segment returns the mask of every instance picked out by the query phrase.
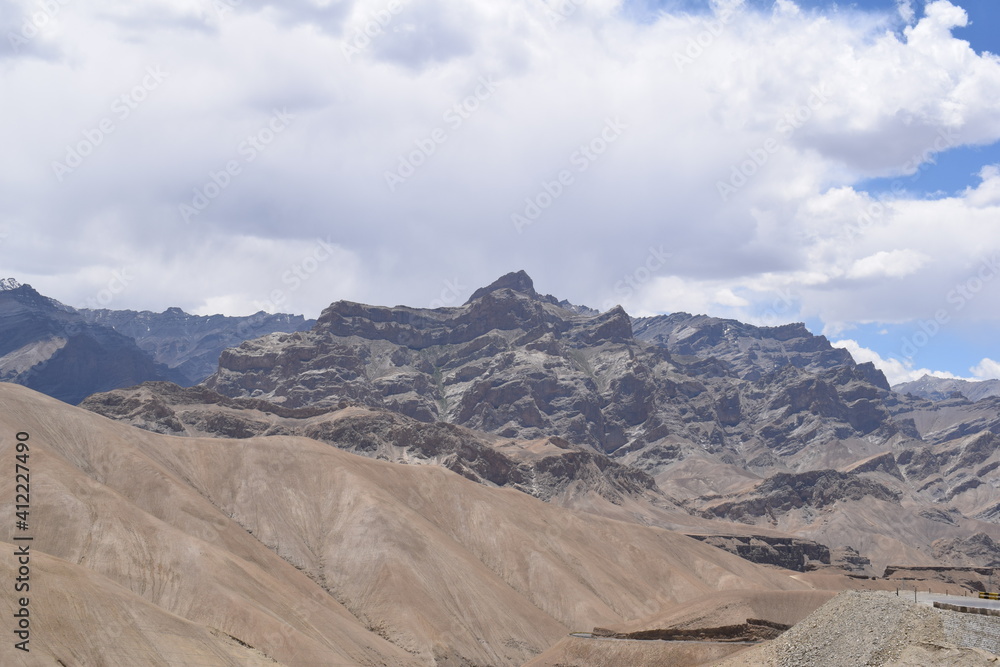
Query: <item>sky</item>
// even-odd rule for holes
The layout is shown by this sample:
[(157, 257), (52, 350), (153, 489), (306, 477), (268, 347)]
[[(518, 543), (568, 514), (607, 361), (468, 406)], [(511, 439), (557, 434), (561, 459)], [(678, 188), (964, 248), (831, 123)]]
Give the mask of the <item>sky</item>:
[(238, 315), (262, 310), (317, 315), (334, 300), (427, 307), (455, 306), (504, 273), (524, 268), (540, 291), (604, 310), (619, 303), (635, 317), (685, 310), (769, 326), (798, 320), (863, 361), (876, 362), (893, 384), (931, 374), (974, 379), (1000, 378), (1000, 66), (1000, 4), (992, 0), (713, 0), (285, 0), (151, 0), (140, 4), (106, 0), (0, 0), (0, 272), (71, 306)]

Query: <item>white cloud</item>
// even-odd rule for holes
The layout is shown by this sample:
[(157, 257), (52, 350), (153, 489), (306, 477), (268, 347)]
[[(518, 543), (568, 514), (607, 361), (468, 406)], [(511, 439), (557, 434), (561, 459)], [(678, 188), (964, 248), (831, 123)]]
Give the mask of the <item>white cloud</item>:
[(796, 3), (791, 0), (775, 0), (774, 5), (774, 13), (781, 16), (796, 17), (801, 14), (801, 10)]
[(872, 255), (855, 261), (847, 272), (847, 278), (862, 279), (885, 277), (900, 278), (909, 275), (919, 270), (929, 259), (925, 254), (909, 249), (904, 250), (880, 251)]
[[(987, 144), (1000, 138), (1000, 60), (976, 53), (949, 31), (965, 21), (964, 11), (944, 0), (928, 3), (921, 17), (902, 1), (899, 14), (911, 24), (903, 38), (892, 31), (900, 20), (884, 13), (801, 11), (789, 0), (760, 11), (735, 0), (716, 3), (717, 17), (665, 13), (644, 24), (627, 19), (615, 0), (558, 5), (576, 9), (555, 21), (537, 1), (435, 0), (407, 4), (360, 47), (355, 29), (387, 6), (382, 0), (337, 3), (244, 1), (221, 17), (206, 3), (153, 0), (142, 7), (107, 0), (61, 5), (60, 15), (18, 54), (1, 55), (0, 86), (10, 104), (1, 105), (0, 232), (7, 234), (0, 274), (17, 277), (70, 304), (99, 292), (121, 266), (142, 267), (116, 304), (137, 308), (255, 310), (265, 294), (288, 287), (282, 276), (316, 238), (328, 238), (341, 250), (288, 298), (287, 309), (313, 314), (338, 297), (382, 303), (430, 303), (446, 279), (477, 287), (512, 269), (526, 268), (541, 289), (583, 304), (623, 301), (634, 312), (689, 310), (771, 324), (810, 317), (831, 323), (914, 321), (948, 307), (948, 290), (972, 275), (985, 252), (999, 251), (1000, 176), (995, 166), (984, 168), (977, 186), (934, 202), (900, 193), (883, 202), (855, 188), (867, 176), (897, 175), (919, 188), (920, 165), (951, 146)], [(177, 212), (232, 162), (241, 169), (190, 225)], [(170, 76), (122, 119), (112, 105), (140, 85), (150, 66), (161, 66)], [(265, 131), (274, 109), (285, 107), (296, 118), (249, 162), (240, 147)], [(951, 318), (996, 319), (1000, 290), (989, 287)], [(60, 183), (52, 172), (52, 163), (82, 144), (92, 153)], [(663, 245), (672, 257), (648, 277), (641, 273), (650, 246)], [(510, 216), (545, 201), (532, 225), (517, 233)], [(384, 177), (402, 162), (420, 162), (391, 193)], [(93, 148), (85, 145), (105, 118), (115, 125)], [(25, 0), (0, 15), (22, 16), (38, 7)], [(624, 128), (612, 143), (601, 137), (611, 118)], [(573, 177), (570, 185), (557, 184), (561, 170)], [(483, 77), (499, 84), (484, 95)], [(722, 201), (719, 182), (735, 190)]]
[(912, 5), (912, 0), (897, 0), (897, 9), (903, 21), (909, 24), (913, 23), (915, 16), (915, 12)]
[(917, 380), (926, 375), (953, 379), (957, 377), (949, 372), (943, 371), (936, 371), (924, 368), (914, 368), (911, 362), (895, 359), (884, 359), (876, 352), (870, 349), (862, 347), (857, 341), (849, 339), (830, 342), (834, 347), (843, 348), (849, 351), (851, 355), (857, 363), (871, 362), (884, 373), (890, 385), (894, 386), (898, 384)]
[(965, 190), (964, 195), (970, 206), (977, 208), (995, 209), (1000, 206), (1000, 165), (985, 165), (980, 172), (981, 183), (975, 188), (970, 187)]
[(858, 342), (852, 339), (845, 339), (831, 342), (832, 346), (848, 350), (857, 363), (871, 362), (885, 374), (890, 385), (894, 386), (899, 384), (918, 380), (926, 375), (949, 379), (961, 379), (971, 381), (980, 381), (992, 379), (1000, 379), (1000, 363), (989, 358), (985, 358), (978, 364), (970, 369), (972, 377), (962, 377), (947, 371), (933, 370), (925, 368), (916, 368), (911, 361), (894, 358), (885, 359), (877, 352), (861, 346)]
[(1000, 363), (989, 358), (984, 358), (980, 363), (970, 369), (976, 379), (983, 380), (996, 379), (1000, 379)]

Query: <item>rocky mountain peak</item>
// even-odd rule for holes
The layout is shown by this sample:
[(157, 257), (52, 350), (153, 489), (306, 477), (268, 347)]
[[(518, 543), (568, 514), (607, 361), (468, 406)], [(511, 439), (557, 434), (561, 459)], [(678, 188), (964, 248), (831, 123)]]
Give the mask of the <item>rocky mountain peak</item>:
[(514, 291), (523, 293), (533, 298), (538, 298), (538, 293), (534, 290), (533, 281), (523, 269), (505, 274), (489, 285), (476, 290), (468, 300), (466, 304), (472, 303), (487, 294), (504, 289), (509, 289)]
[(61, 304), (53, 299), (43, 296), (38, 292), (29, 284), (21, 284), (13, 278), (7, 278), (0, 281), (3, 285), (0, 292), (6, 295), (24, 306), (48, 309), (67, 310), (71, 310)]

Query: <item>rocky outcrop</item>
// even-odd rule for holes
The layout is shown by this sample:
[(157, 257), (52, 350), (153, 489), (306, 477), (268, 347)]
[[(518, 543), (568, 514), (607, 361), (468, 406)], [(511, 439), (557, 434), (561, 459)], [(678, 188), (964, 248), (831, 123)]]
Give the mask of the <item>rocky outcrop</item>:
[(830, 563), (846, 571), (860, 575), (864, 575), (869, 573), (871, 568), (871, 562), (869, 558), (863, 556), (853, 547), (848, 546), (831, 550), (831, 556)]
[(638, 640), (717, 642), (761, 642), (775, 639), (792, 626), (762, 619), (747, 619), (745, 623), (735, 625), (692, 629), (662, 628), (628, 632), (616, 632), (605, 628), (595, 627), (592, 633), (594, 637), (613, 639)]
[(773, 565), (800, 572), (807, 571), (811, 562), (829, 565), (831, 561), (831, 552), (827, 546), (808, 540), (757, 535), (747, 536), (715, 535), (705, 535), (689, 534), (688, 536), (702, 541), (735, 554), (754, 563)]
[(974, 563), (991, 567), (1000, 567), (1000, 545), (989, 536), (983, 533), (977, 533), (967, 537), (936, 540), (932, 545), (935, 556), (945, 562), (960, 562), (964, 561), (970, 564)]
[(895, 457), (892, 452), (887, 452), (882, 454), (876, 455), (863, 460), (849, 466), (845, 470), (845, 472), (855, 473), (874, 472), (881, 472), (892, 476), (902, 481), (904, 478), (896, 462)]
[(822, 509), (844, 500), (860, 500), (867, 497), (895, 503), (899, 501), (899, 494), (886, 486), (872, 479), (832, 470), (819, 470), (793, 474), (780, 473), (761, 482), (748, 493), (742, 493), (732, 500), (711, 501), (704, 511), (710, 515), (751, 524), (762, 518), (772, 518), (790, 511), (803, 508)]

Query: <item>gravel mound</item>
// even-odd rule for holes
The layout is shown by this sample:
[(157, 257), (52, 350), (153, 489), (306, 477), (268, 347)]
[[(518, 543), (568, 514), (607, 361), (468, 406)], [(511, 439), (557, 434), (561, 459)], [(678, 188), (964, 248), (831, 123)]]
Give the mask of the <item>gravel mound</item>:
[(967, 666), (998, 664), (1000, 657), (979, 649), (958, 647), (945, 631), (945, 616), (956, 612), (940, 611), (889, 592), (847, 591), (834, 598), (775, 640), (717, 663), (721, 667), (740, 667), (747, 665), (777, 667), (812, 667), (820, 664), (826, 667), (899, 667), (917, 664), (941, 664)]

